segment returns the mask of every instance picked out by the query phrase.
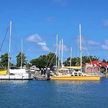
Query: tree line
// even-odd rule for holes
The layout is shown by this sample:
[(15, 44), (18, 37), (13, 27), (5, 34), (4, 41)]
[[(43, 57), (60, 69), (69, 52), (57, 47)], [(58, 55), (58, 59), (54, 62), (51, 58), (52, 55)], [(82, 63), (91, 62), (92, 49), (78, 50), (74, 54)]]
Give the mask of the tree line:
[[(45, 55), (40, 55), (39, 57), (35, 58), (34, 58), (28, 62), (27, 63), (27, 59), (24, 53), (19, 52), (16, 57), (16, 64), (14, 64), (10, 62), (10, 66), (15, 66), (20, 67), (21, 65), (21, 59), (22, 61), (22, 66), (26, 66), (28, 68), (31, 66), (35, 65), (37, 67), (41, 69), (42, 68), (47, 68), (45, 67), (52, 68), (56, 65), (56, 54), (51, 52)], [(79, 66), (80, 64), (80, 59), (79, 57), (75, 57), (71, 58), (69, 57), (64, 61), (63, 65), (64, 63), (64, 66), (71, 66), (69, 65), (74, 66)], [(0, 60), (0, 67), (3, 68), (7, 69), (8, 67), (8, 53), (4, 53), (6, 54), (1, 55)], [(87, 63), (93, 60), (99, 60), (99, 58), (95, 56), (83, 56), (82, 58), (83, 64)], [(61, 65), (60, 59), (59, 62)], [(102, 60), (105, 61), (106, 63), (106, 60)], [(70, 63), (71, 61), (71, 65)]]
[[(22, 66), (27, 65), (27, 62), (26, 57), (24, 53), (19, 52), (17, 56), (16, 57), (16, 64), (14, 64), (11, 62), (9, 63), (11, 67), (12, 66), (15, 66), (20, 67), (21, 65), (21, 60), (22, 62)], [(0, 57), (0, 68), (1, 68), (7, 69), (8, 67), (8, 57), (10, 60), (11, 61), (11, 58), (9, 58), (8, 54), (9, 53), (4, 53), (6, 54), (2, 54)]]

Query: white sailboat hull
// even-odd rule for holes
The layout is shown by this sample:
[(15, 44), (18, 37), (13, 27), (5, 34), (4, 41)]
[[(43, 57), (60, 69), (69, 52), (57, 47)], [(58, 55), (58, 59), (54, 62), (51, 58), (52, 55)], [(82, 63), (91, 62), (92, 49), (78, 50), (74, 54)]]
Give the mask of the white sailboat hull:
[(0, 80), (28, 80), (32, 79), (32, 78), (29, 73), (27, 73), (25, 69), (9, 69), (9, 73), (11, 74), (1, 75), (0, 76)]

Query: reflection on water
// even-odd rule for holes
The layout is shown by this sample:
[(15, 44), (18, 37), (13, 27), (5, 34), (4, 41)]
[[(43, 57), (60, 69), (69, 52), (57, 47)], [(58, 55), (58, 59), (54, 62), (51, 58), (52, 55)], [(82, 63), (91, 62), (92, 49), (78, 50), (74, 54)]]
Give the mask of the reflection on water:
[(53, 81), (57, 84), (68, 84), (72, 85), (70, 84), (78, 85), (91, 83), (99, 84), (101, 82), (99, 81)]
[[(66, 94), (64, 93), (69, 93), (70, 95), (74, 94), (75, 95), (81, 94), (90, 93), (94, 92), (95, 90), (92, 89), (95, 89), (96, 86), (100, 84), (100, 81), (52, 81), (53, 85), (53, 90), (56, 92), (62, 93)], [(89, 91), (92, 90), (93, 90), (94, 91)]]
[(100, 81), (34, 81), (16, 80), (18, 81), (12, 80), (14, 81), (0, 81), (0, 108), (108, 108), (108, 93), (107, 95), (108, 89), (108, 79), (103, 79)]
[(0, 80), (0, 84), (23, 84), (28, 82), (28, 80)]

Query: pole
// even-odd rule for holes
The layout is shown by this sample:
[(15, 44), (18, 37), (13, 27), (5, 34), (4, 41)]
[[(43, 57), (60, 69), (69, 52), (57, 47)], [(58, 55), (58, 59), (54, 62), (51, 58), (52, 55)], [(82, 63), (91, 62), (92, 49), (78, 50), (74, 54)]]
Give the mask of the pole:
[(79, 29), (80, 41), (80, 61), (81, 71), (82, 73), (82, 41), (81, 28), (81, 24), (79, 24)]
[(63, 68), (63, 49), (64, 51), (63, 39), (61, 41), (61, 65)]
[(58, 70), (60, 67), (61, 59), (60, 55), (61, 57), (61, 39), (59, 42), (59, 46), (58, 53), (59, 51), (58, 58)]
[(12, 32), (12, 21), (10, 21), (10, 25), (9, 29), (10, 27), (9, 39), (9, 44), (8, 57), (8, 71), (9, 73), (10, 65), (10, 56), (11, 44)]
[(23, 64), (22, 66), (23, 62), (23, 39), (21, 39), (21, 69), (23, 68)]
[(70, 68), (71, 66), (72, 62), (71, 58), (72, 60), (72, 48), (71, 46), (70, 53)]
[(56, 36), (56, 71), (58, 68), (58, 33)]

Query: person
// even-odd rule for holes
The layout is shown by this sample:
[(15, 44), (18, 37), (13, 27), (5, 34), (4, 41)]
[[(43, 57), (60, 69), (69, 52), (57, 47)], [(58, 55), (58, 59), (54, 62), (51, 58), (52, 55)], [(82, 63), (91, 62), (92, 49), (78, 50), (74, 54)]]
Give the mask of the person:
[(43, 75), (44, 71), (43, 67), (42, 69), (41, 67), (41, 75)]
[(45, 67), (43, 73), (45, 76), (46, 72), (46, 68)]
[(47, 76), (47, 80), (51, 79), (50, 78), (50, 68), (47, 68), (46, 72)]

